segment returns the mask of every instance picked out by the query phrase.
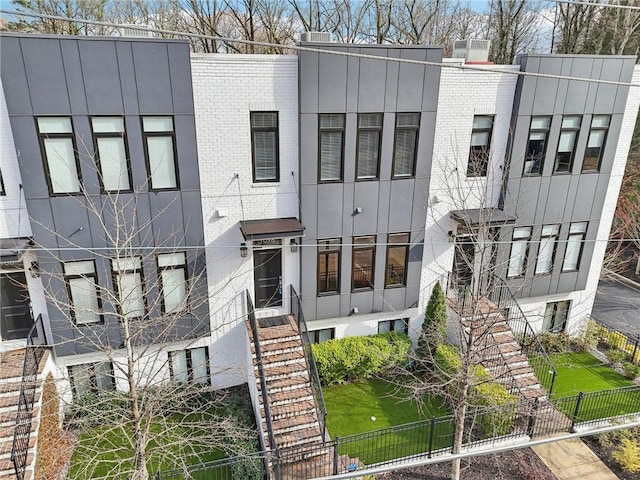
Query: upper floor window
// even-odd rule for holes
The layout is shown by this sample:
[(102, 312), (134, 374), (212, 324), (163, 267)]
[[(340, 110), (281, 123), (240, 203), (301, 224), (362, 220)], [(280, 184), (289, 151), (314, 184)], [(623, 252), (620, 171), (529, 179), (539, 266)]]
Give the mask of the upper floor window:
[(473, 125), (471, 139), (471, 144), (468, 162), (467, 177), (483, 177), (487, 175), (490, 153), (491, 138), (494, 116), (485, 116), (475, 115), (473, 121)]
[(362, 180), (373, 179), (377, 179), (379, 175), (379, 163), (382, 132), (383, 113), (371, 113), (367, 114), (358, 114), (358, 127), (356, 163), (356, 178)]
[(308, 331), (309, 339), (310, 343), (321, 343), (328, 340), (335, 338), (335, 328), (329, 328), (323, 329), (318, 330)]
[(343, 176), (343, 153), (345, 122), (345, 114), (321, 114), (319, 117), (319, 178), (320, 182), (342, 181)]
[(561, 301), (557, 302), (551, 302), (546, 304), (542, 330), (545, 332), (560, 333), (565, 331), (567, 321), (570, 307), (570, 301)]
[(610, 115), (594, 115), (592, 118), (585, 154), (582, 167), (582, 172), (596, 171), (600, 170), (601, 161), (606, 139), (608, 129), (610, 121)]
[(174, 128), (172, 117), (164, 116), (142, 117), (144, 143), (146, 159), (150, 182), (152, 190), (171, 189), (178, 188)]
[(142, 317), (145, 312), (145, 302), (143, 293), (142, 270), (140, 257), (131, 257), (111, 260), (115, 287), (118, 294), (118, 306), (119, 314), (128, 319)]
[(551, 116), (538, 116), (532, 117), (531, 121), (525, 158), (524, 163), (523, 175), (540, 175), (543, 171), (545, 155), (547, 145), (549, 130), (551, 122)]
[(93, 136), (94, 146), (97, 156), (96, 160), (99, 167), (101, 184), (104, 191), (114, 191), (131, 190), (131, 185), (125, 136), (124, 120), (120, 117), (92, 117), (91, 121)]
[(515, 277), (524, 275), (525, 271), (529, 245), (529, 242), (531, 238), (532, 228), (530, 227), (516, 227), (513, 232), (510, 257), (508, 267), (508, 277)]
[(543, 274), (552, 272), (557, 240), (560, 227), (557, 225), (544, 225), (542, 229), (541, 239), (536, 263), (535, 274)]
[(578, 115), (563, 116), (554, 168), (554, 173), (571, 173), (575, 154), (575, 147), (581, 124), (582, 117)]
[(406, 285), (406, 274), (409, 246), (409, 233), (401, 233), (399, 234), (389, 234), (388, 238), (387, 255), (385, 281), (385, 286), (395, 286)]
[(402, 319), (386, 320), (378, 322), (378, 333), (384, 333), (392, 331), (407, 334), (408, 332), (408, 318), (404, 318)]
[(328, 239), (326, 240), (318, 240), (318, 293), (327, 293), (332, 292), (336, 293), (340, 291), (340, 267), (341, 239)]
[(571, 271), (578, 270), (584, 244), (588, 222), (578, 222), (570, 224), (569, 233), (562, 269), (562, 271)]
[(279, 144), (278, 121), (278, 112), (250, 112), (253, 171), (253, 182), (275, 182), (279, 181)]
[(187, 295), (186, 272), (186, 264), (185, 255), (182, 251), (177, 253), (160, 254), (157, 256), (158, 268), (160, 273), (162, 302), (162, 310), (166, 313), (174, 312), (183, 310), (186, 306)]
[(97, 363), (92, 363), (69, 366), (68, 371), (70, 382), (74, 398), (77, 398), (89, 393), (97, 394), (101, 391), (106, 391), (115, 390), (115, 380), (112, 362), (107, 362)]
[(2, 172), (0, 169), (0, 196), (2, 196), (6, 195), (6, 192), (3, 179)]
[(409, 177), (415, 175), (415, 169), (420, 119), (420, 112), (414, 113), (396, 113), (396, 120), (393, 165), (393, 177)]
[(75, 193), (80, 192), (80, 184), (79, 167), (77, 159), (71, 117), (39, 117), (37, 120), (41, 149), (48, 178), (49, 189), (51, 194)]
[(353, 237), (352, 268), (352, 289), (373, 289), (374, 285), (375, 246), (376, 236)]
[(63, 264), (65, 283), (66, 281), (70, 303), (70, 310), (71, 316), (74, 322), (79, 325), (97, 323), (102, 321), (101, 308), (101, 300), (98, 292), (96, 271), (94, 262), (91, 260), (83, 261), (67, 262)]
[(170, 367), (171, 377), (174, 382), (185, 384), (190, 383), (209, 384), (209, 356), (207, 347), (202, 347), (170, 352), (169, 353)]

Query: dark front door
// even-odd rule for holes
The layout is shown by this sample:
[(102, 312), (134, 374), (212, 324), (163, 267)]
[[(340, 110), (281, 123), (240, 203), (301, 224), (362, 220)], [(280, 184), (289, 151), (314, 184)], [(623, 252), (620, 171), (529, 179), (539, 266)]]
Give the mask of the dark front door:
[(454, 270), (456, 285), (459, 290), (473, 287), (472, 286), (473, 278), (473, 269), (475, 258), (475, 243), (472, 237), (466, 236), (456, 238), (456, 243), (454, 259)]
[(254, 250), (254, 274), (255, 296), (256, 308), (261, 308), (278, 306), (282, 306), (282, 274), (281, 249), (271, 249), (267, 250)]
[(33, 320), (30, 313), (28, 291), (26, 285), (26, 280), (24, 272), (0, 273), (0, 332), (3, 340), (8, 340), (26, 338), (33, 324)]

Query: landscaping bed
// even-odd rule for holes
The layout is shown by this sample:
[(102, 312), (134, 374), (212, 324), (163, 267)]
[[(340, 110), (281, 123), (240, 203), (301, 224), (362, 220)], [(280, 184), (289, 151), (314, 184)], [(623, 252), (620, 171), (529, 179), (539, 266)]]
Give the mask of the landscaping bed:
[(640, 480), (640, 472), (632, 473), (623, 471), (613, 457), (614, 447), (610, 445), (604, 446), (593, 437), (586, 437), (582, 439), (586, 445), (606, 464), (609, 469), (613, 471), (620, 480)]

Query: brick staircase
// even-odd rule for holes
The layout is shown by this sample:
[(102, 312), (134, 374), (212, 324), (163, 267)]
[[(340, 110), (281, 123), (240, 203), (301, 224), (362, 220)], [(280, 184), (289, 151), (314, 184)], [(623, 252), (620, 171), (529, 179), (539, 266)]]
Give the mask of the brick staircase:
[[(13, 464), (11, 460), (11, 454), (22, 378), (24, 357), (25, 350), (21, 349), (0, 354), (0, 480), (14, 480), (16, 477)], [(33, 475), (39, 417), (40, 403), (42, 392), (42, 375), (49, 353), (45, 352), (40, 365), (35, 393), (32, 428), (29, 443), (29, 451), (27, 457), (27, 468), (24, 479), (31, 480)]]

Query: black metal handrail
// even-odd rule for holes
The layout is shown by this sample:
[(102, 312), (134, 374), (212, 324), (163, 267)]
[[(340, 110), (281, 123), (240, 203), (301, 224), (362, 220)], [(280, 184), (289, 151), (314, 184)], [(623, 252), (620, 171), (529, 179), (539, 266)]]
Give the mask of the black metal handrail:
[(11, 459), (17, 479), (21, 480), (25, 477), (33, 418), (33, 406), (35, 402), (35, 394), (37, 386), (37, 378), (41, 361), (45, 352), (46, 338), (43, 326), (41, 313), (31, 328), (27, 337), (18, 405), (18, 410), (16, 416), (16, 426), (14, 432), (11, 454)]
[(303, 348), (305, 359), (310, 375), (311, 384), (314, 394), (314, 401), (317, 415), (322, 431), (322, 438), (326, 439), (326, 421), (327, 411), (320, 381), (308, 333), (308, 328), (304, 318), (301, 299), (292, 284), (290, 285), (291, 307), (291, 312), (296, 320), (300, 336), (303, 344)]

